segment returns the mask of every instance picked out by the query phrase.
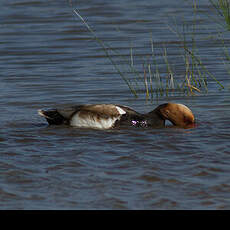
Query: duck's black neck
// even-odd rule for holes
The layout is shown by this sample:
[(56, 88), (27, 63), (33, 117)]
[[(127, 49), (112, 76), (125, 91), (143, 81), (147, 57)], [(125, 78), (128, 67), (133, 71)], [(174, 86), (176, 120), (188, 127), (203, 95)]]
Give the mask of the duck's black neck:
[(150, 127), (164, 127), (165, 125), (165, 120), (161, 115), (157, 109), (154, 110), (150, 112), (145, 115), (144, 115), (147, 119), (149, 128)]

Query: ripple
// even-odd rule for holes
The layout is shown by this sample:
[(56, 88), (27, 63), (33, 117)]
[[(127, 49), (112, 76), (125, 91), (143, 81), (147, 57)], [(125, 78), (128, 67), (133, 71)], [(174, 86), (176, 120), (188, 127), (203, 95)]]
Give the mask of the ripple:
[[(142, 83), (125, 66), (124, 59), (130, 60), (130, 45), (133, 49), (134, 63), (142, 76), (143, 70), (143, 61), (151, 52), (149, 31), (154, 34), (154, 47), (161, 74), (168, 71), (160, 48), (166, 46), (169, 63), (175, 67), (180, 78), (184, 71), (184, 63), (178, 53), (179, 45), (176, 37), (164, 25), (169, 14), (181, 18), (180, 14), (186, 12), (185, 22), (193, 21), (193, 13), (186, 4), (167, 0), (163, 3), (155, 1), (125, 1), (121, 2), (89, 1), (87, 5), (82, 1), (78, 3), (78, 8), (103, 41), (114, 49), (115, 53), (111, 54), (118, 66), (132, 82), (137, 81), (139, 97), (135, 99), (122, 79), (109, 61), (102, 48), (95, 42), (80, 20), (74, 20), (68, 1), (46, 1), (10, 0), (2, 3), (4, 22), (1, 26), (1, 38), (2, 52), (0, 65), (2, 78), (0, 88), (1, 119), (0, 142), (1, 155), (0, 162), (0, 189), (1, 209), (157, 209), (229, 209), (230, 182), (229, 177), (230, 169), (229, 138), (230, 94), (229, 90), (218, 91), (215, 83), (208, 81), (209, 92), (191, 97), (176, 92), (166, 97), (154, 97), (152, 103), (146, 100)], [(146, 112), (167, 101), (176, 101), (187, 105), (192, 108), (199, 124), (197, 128), (188, 130), (175, 128), (155, 129), (138, 129), (129, 127), (118, 130), (101, 130), (79, 129), (66, 126), (48, 126), (45, 121), (37, 115), (37, 109), (66, 105), (90, 103), (119, 103)], [(220, 42), (208, 40), (204, 42), (197, 42), (197, 49), (201, 56), (207, 57), (207, 66), (218, 79), (228, 85), (229, 81), (220, 61)], [(199, 26), (205, 26), (207, 32), (212, 32), (215, 28), (201, 13), (209, 8), (201, 5)], [(196, 36), (198, 40), (205, 35), (199, 32)]]

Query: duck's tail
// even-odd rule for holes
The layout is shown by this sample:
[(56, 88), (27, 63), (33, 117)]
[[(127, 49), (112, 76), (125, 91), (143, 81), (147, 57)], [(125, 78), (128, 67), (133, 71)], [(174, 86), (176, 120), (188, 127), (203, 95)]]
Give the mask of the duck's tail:
[(38, 114), (41, 116), (46, 118), (46, 119), (50, 126), (51, 125), (58, 125), (65, 124), (67, 120), (55, 109), (52, 109), (48, 110), (38, 110)]

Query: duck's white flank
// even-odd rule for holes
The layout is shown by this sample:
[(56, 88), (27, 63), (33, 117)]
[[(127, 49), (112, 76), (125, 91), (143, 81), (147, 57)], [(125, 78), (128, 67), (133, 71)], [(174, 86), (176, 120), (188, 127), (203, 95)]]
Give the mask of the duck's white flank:
[(120, 115), (108, 117), (109, 118), (99, 117), (98, 118), (98, 114), (95, 114), (95, 116), (91, 116), (93, 115), (81, 117), (80, 112), (76, 113), (72, 118), (70, 122), (71, 127), (72, 126), (86, 128), (106, 129), (112, 128), (115, 122), (120, 119), (121, 115), (125, 114), (126, 113), (123, 109), (118, 106), (115, 107)]
[(39, 115), (45, 117), (43, 112), (40, 108), (38, 111), (38, 113)]

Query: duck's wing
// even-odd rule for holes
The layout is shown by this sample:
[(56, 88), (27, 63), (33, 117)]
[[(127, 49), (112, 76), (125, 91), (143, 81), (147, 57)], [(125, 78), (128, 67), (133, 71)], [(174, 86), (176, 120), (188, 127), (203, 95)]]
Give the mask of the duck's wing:
[(127, 106), (119, 105), (115, 105), (120, 108), (126, 112), (126, 114), (135, 115), (140, 115), (140, 114), (131, 108)]
[(128, 113), (137, 113), (134, 110), (126, 106), (119, 105), (115, 104), (96, 104), (94, 105), (85, 105), (81, 107), (81, 111), (88, 111), (103, 115), (108, 116), (117, 116), (122, 115)]
[(97, 104), (95, 105), (86, 105), (82, 106), (80, 110), (73, 115), (71, 121), (70, 120), (70, 125), (79, 127), (96, 128), (102, 129), (106, 129), (114, 127), (116, 121), (120, 120), (121, 117), (127, 113), (127, 110), (123, 107), (118, 105), (110, 104)]

